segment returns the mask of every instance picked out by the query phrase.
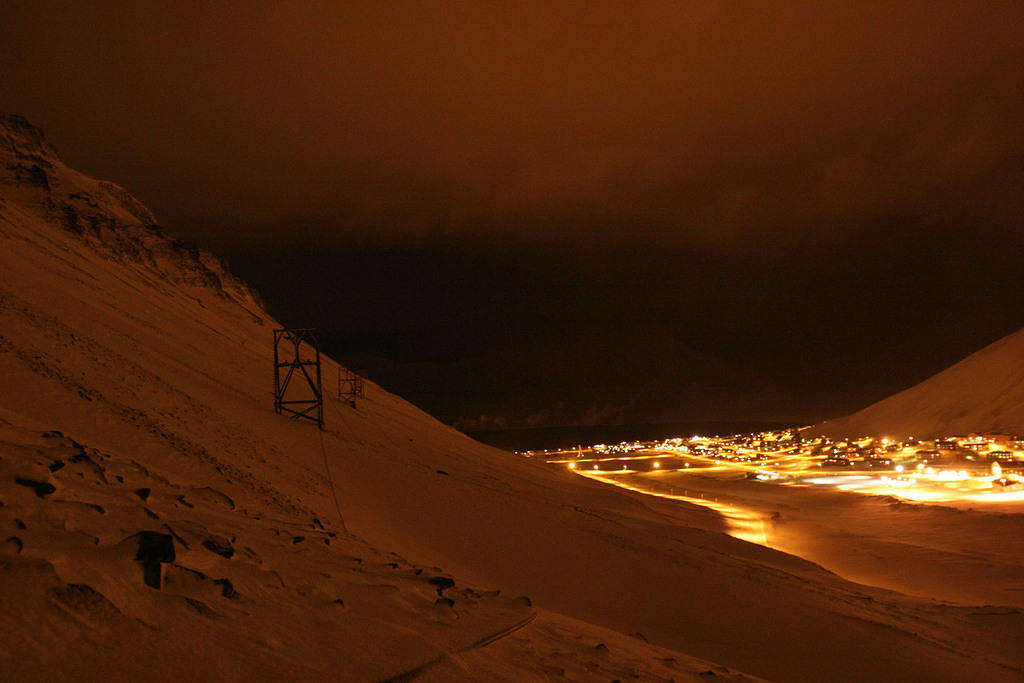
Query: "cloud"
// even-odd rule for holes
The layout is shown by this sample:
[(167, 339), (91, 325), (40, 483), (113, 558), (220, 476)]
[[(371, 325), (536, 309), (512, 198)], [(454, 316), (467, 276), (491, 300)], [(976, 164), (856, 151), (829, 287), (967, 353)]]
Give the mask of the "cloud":
[(282, 231), (298, 221), (315, 225), (324, 238), (398, 241), (469, 234), (502, 239), (611, 239), (624, 229), (657, 240), (738, 236), (913, 203), (929, 192), (949, 193), (1021, 149), (1022, 7), (1019, 3), (902, 2), (876, 4), (820, 2), (765, 3), (342, 3), (207, 5), (155, 8), (130, 3), (5, 10), (6, 48), (0, 48), (13, 104), (57, 133), (61, 147), (98, 168), (88, 170), (127, 179), (171, 226), (230, 242)]

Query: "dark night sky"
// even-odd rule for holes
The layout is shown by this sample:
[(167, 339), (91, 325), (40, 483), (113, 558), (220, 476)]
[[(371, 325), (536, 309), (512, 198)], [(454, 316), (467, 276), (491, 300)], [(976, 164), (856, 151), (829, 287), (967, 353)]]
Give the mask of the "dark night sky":
[(258, 3), (6, 2), (0, 5), (0, 110), (25, 115), (44, 130), (71, 166), (120, 183), (148, 203), (169, 231), (213, 249), (261, 291), (282, 322), (323, 328), (329, 351), (443, 418), (466, 427), (754, 418), (815, 419), (847, 412), (913, 383), (1024, 324), (1024, 2), (579, 2), (437, 2)]

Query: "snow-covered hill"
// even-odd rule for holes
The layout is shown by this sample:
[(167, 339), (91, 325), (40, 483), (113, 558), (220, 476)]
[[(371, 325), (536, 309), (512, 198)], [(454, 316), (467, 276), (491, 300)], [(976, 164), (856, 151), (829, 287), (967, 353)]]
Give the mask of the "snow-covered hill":
[(925, 381), (846, 417), (825, 422), (815, 427), (813, 431), (836, 437), (871, 435), (898, 438), (927, 438), (975, 433), (1024, 433), (1024, 328), (991, 344)]
[[(271, 331), (276, 325), (249, 290), (208, 254), (164, 235), (146, 209), (119, 187), (87, 178), (63, 165), (35, 128), (20, 118), (3, 117), (0, 124), (0, 638), (0, 680), (413, 680), (729, 680), (737, 671), (782, 680), (1020, 680), (1021, 616), (1016, 610), (945, 605), (850, 583), (808, 562), (727, 536), (703, 509), (648, 499), (475, 443), (370, 383), (357, 408), (329, 399), (324, 430), (274, 414), (271, 404)], [(325, 378), (333, 378), (337, 365), (326, 358)]]

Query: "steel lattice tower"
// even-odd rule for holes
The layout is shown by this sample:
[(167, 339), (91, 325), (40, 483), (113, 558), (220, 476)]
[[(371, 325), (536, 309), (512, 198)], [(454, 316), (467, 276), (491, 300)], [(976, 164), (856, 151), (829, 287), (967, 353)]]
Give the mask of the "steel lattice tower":
[[(299, 329), (274, 329), (274, 407), (277, 414), (288, 413), (296, 417), (314, 421), (322, 430), (323, 426), (323, 398), (321, 380), (321, 366), (319, 349), (314, 328), (303, 328)], [(288, 398), (288, 391), (297, 370), (306, 380), (304, 388), (292, 389), (292, 397)]]

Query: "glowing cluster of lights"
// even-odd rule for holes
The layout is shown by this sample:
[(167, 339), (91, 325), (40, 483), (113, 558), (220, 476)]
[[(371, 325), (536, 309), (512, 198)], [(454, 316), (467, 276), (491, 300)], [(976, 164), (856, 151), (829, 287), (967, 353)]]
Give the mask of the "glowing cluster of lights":
[(952, 437), (925, 441), (867, 437), (835, 441), (824, 438), (805, 439), (795, 430), (779, 431), (718, 437), (698, 435), (647, 442), (637, 441), (545, 452), (547, 462), (566, 464), (571, 471), (595, 477), (630, 475), (651, 476), (698, 469), (704, 472), (743, 474), (749, 480), (798, 486), (831, 486), (840, 490), (876, 494), (892, 494), (915, 500), (1024, 500), (1024, 439), (1013, 435)]

